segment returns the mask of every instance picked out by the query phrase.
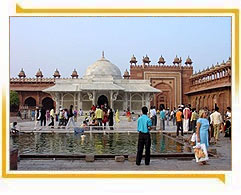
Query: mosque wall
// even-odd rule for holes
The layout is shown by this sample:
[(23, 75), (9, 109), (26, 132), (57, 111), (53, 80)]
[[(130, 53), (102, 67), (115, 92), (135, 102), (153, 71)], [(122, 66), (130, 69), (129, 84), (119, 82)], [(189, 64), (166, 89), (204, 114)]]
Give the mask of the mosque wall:
[(130, 79), (137, 79), (150, 80), (151, 86), (157, 89), (163, 90), (162, 92), (154, 95), (154, 100), (150, 103), (155, 106), (159, 109), (161, 105), (162, 106), (172, 109), (180, 104), (188, 104), (188, 97), (184, 94), (190, 90), (190, 83), (189, 79), (192, 74), (193, 70), (193, 66), (167, 65), (147, 65), (143, 66), (139, 65), (130, 65)]
[[(43, 92), (43, 90), (55, 85), (55, 79), (60, 77), (58, 70), (55, 71), (54, 78), (44, 78), (40, 69), (36, 74), (36, 78), (27, 78), (23, 70), (20, 71), (19, 78), (10, 78), (10, 89), (18, 92), (20, 103), (20, 109), (27, 109), (26, 104), (31, 108), (45, 104), (49, 106), (51, 104), (58, 109), (59, 107), (68, 108), (73, 105), (75, 110), (81, 108), (86, 111), (90, 110), (91, 106), (98, 104), (99, 97), (104, 96), (102, 100), (106, 98), (109, 106), (116, 110), (127, 110), (128, 108), (132, 111), (139, 112), (142, 106), (147, 106), (148, 108), (152, 105), (155, 105), (158, 110), (160, 106), (172, 109), (181, 104), (190, 104), (198, 109), (205, 106), (211, 109), (216, 105), (220, 107), (221, 112), (224, 112), (225, 108), (226, 107), (231, 105), (231, 57), (226, 63), (218, 64), (200, 72), (193, 74), (193, 68), (191, 59), (188, 57), (185, 63), (187, 65), (182, 65), (182, 60), (176, 57), (173, 62), (174, 65), (164, 65), (165, 61), (162, 56), (159, 60), (159, 65), (149, 65), (150, 61), (147, 56), (143, 58), (143, 65), (136, 65), (137, 62), (134, 56), (133, 56), (130, 62), (130, 75), (127, 69), (123, 75), (124, 79), (149, 80), (151, 86), (162, 91), (162, 92), (153, 95), (149, 93), (139, 92), (130, 92), (106, 90), (96, 90), (69, 92), (59, 92), (50, 94)], [(105, 60), (105, 67), (110, 68), (113, 66), (116, 74), (119, 72), (118, 67), (112, 64), (102, 56), (101, 60), (97, 61), (100, 66)], [(72, 74), (72, 79), (78, 78), (77, 70), (74, 70)], [(71, 78), (64, 78), (66, 82), (71, 83)], [(103, 74), (107, 72), (104, 70)]]

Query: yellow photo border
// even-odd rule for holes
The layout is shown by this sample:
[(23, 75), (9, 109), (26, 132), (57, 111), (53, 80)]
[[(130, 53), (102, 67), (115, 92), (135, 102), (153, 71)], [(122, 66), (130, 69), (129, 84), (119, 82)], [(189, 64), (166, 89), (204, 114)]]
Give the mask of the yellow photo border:
[[(239, 27), (239, 9), (172, 9), (132, 8), (65, 8), (24, 8), (17, 4), (16, 5), (16, 14), (85, 14), (86, 17), (89, 14), (95, 14), (96, 17), (99, 14), (123, 14), (144, 14), (208, 14), (232, 14), (235, 19), (234, 27), (235, 31), (235, 36), (233, 37), (235, 40), (235, 50), (233, 63), (235, 68), (235, 88), (234, 90), (237, 98), (239, 91)], [(94, 173), (80, 173), (76, 174), (70, 173), (62, 174), (54, 173), (50, 174), (46, 173), (31, 173), (27, 174), (23, 173), (15, 174), (17, 173), (8, 173), (6, 163), (7, 163), (6, 138), (7, 132), (6, 103), (6, 90), (4, 87), (2, 90), (2, 177), (5, 178), (111, 178), (150, 178), (155, 179), (153, 178), (184, 179), (182, 178), (189, 179), (217, 179), (225, 183), (225, 174), (222, 173), (218, 174), (195, 174), (191, 173), (191, 174), (186, 173), (182, 174), (170, 173), (172, 174), (148, 173)]]

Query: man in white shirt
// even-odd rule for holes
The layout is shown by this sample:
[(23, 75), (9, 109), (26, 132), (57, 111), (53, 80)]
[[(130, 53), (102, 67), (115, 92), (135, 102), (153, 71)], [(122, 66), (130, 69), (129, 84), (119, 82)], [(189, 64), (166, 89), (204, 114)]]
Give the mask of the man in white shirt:
[(154, 129), (156, 129), (157, 119), (155, 106), (151, 106), (150, 113), (150, 117), (152, 121), (153, 130)]
[(40, 123), (41, 113), (39, 108), (37, 107), (36, 106), (35, 115), (35, 125), (34, 130), (37, 130), (37, 127), (39, 131), (40, 127)]
[(219, 109), (217, 106), (215, 109), (215, 113), (214, 111), (210, 116), (210, 122), (213, 126), (214, 130), (214, 136), (216, 143), (218, 140), (219, 134), (221, 123), (223, 122), (221, 114), (217, 111), (219, 111)]
[(51, 128), (54, 128), (54, 117), (55, 113), (54, 115), (54, 109), (52, 108), (50, 112), (51, 122), (48, 126), (51, 126)]

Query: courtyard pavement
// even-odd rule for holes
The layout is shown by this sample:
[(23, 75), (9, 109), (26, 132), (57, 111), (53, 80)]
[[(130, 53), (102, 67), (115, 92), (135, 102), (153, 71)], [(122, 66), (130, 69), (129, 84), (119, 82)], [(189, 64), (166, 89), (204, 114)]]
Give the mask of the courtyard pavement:
[[(135, 162), (129, 162), (127, 159), (123, 162), (115, 162), (115, 160), (109, 159), (104, 159), (98, 160), (98, 159), (93, 162), (85, 162), (85, 160), (57, 160), (53, 159), (37, 160), (28, 160), (23, 159), (18, 162), (18, 170), (25, 171), (32, 171), (36, 170), (51, 171), (55, 170), (66, 171), (171, 171), (169, 170), (178, 171), (187, 171), (200, 170), (207, 171), (211, 170), (226, 171), (231, 171), (231, 139), (224, 137), (224, 133), (220, 133), (220, 141), (214, 145), (210, 145), (210, 149), (218, 152), (210, 158), (207, 165), (200, 166), (196, 163), (194, 159), (186, 158), (188, 159), (179, 158), (175, 159), (171, 158), (152, 158), (149, 166), (144, 165), (144, 159), (142, 160), (142, 164), (139, 166), (135, 165)], [(136, 131), (137, 121), (128, 122), (126, 117), (121, 117), (121, 122), (115, 126), (115, 131)], [(33, 129), (34, 125), (33, 121), (21, 120), (17, 122), (21, 130), (21, 131), (29, 132), (25, 129)], [(166, 127), (165, 131), (161, 131), (170, 135), (175, 135), (176, 130), (176, 126), (173, 126), (171, 121), (170, 125)], [(49, 127), (45, 127), (39, 132), (50, 132), (54, 130), (56, 133), (65, 131), (65, 129), (49, 129)], [(190, 134), (184, 134), (184, 139), (186, 139), (192, 135)], [(81, 124), (83, 118), (80, 118), (77, 123), (77, 126)], [(10, 122), (16, 121), (16, 119), (11, 117)], [(159, 131), (159, 120), (158, 122), (157, 128)], [(71, 127), (69, 131), (73, 131)]]
[[(129, 123), (127, 117), (123, 116), (120, 116), (120, 121), (119, 123), (115, 123), (115, 118), (114, 121), (114, 130), (117, 131), (137, 131), (137, 120), (133, 120), (130, 122)], [(20, 118), (15, 117), (11, 117), (10, 119), (10, 123), (12, 123), (15, 121), (19, 122), (18, 123), (18, 130), (19, 128), (21, 132), (29, 132), (34, 131), (35, 122), (30, 120), (30, 119), (21, 120)], [(58, 122), (55, 122), (55, 126), (53, 129), (47, 126), (41, 128), (40, 132), (54, 132), (58, 133), (65, 132), (74, 132), (72, 124), (69, 126), (71, 127), (66, 130), (63, 126), (63, 128), (58, 128)], [(167, 124), (164, 132), (175, 132), (176, 130), (176, 126), (171, 125), (173, 124), (171, 120), (168, 127)], [(75, 123), (77, 127), (80, 127), (85, 117), (83, 116), (80, 117), (79, 116), (76, 123)], [(157, 123), (157, 130), (161, 129), (160, 128), (160, 121), (158, 118)], [(111, 129), (107, 125), (106, 129), (107, 131)], [(47, 125), (52, 121), (47, 121), (46, 124)], [(134, 116), (135, 119), (137, 119), (137, 116)], [(37, 127), (37, 131), (39, 131), (38, 129)]]

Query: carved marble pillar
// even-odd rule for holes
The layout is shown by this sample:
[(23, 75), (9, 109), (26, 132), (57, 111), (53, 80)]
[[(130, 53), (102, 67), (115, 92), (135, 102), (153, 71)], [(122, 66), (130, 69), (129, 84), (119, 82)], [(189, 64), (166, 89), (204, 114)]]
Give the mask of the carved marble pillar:
[(60, 105), (63, 109), (63, 104), (64, 104), (63, 100), (63, 96), (64, 96), (62, 92), (60, 95), (60, 103), (61, 101)]
[(111, 102), (111, 106), (113, 109), (113, 102), (116, 100), (119, 93), (118, 91), (113, 91), (115, 92), (111, 91), (111, 97), (110, 95)]
[(113, 91), (110, 91), (110, 108), (114, 109), (113, 108)]
[(73, 110), (75, 110), (75, 109), (76, 103), (75, 105), (76, 101), (76, 93), (73, 93)]
[(96, 91), (93, 91), (93, 95), (92, 104), (95, 105), (96, 105)]
[(128, 93), (126, 91), (124, 95), (124, 100), (123, 104), (124, 110), (127, 110), (128, 106)]
[(56, 113), (60, 112), (59, 111), (60, 103), (60, 94), (59, 93), (55, 93), (55, 97), (56, 107)]
[(145, 106), (148, 107), (149, 103), (148, 102), (150, 94), (151, 93), (146, 93), (145, 96)]
[(94, 106), (95, 104), (93, 96), (93, 93), (89, 92), (87, 92), (88, 96), (89, 96), (89, 100), (93, 102), (92, 103)]
[(130, 111), (131, 109), (131, 99), (132, 95), (133, 94), (129, 93), (129, 102), (130, 100), (129, 106)]
[(142, 106), (145, 106), (145, 93), (142, 93)]
[(153, 101), (154, 97), (154, 94), (152, 92), (149, 97), (149, 105), (148, 109), (150, 109), (150, 102)]
[(81, 95), (79, 91), (77, 94), (77, 110), (79, 110), (81, 108), (83, 107), (79, 105), (81, 104), (79, 103), (83, 103), (81, 102), (80, 101), (80, 95)]
[(148, 109), (149, 111), (150, 107), (150, 103), (153, 99), (153, 94), (147, 93), (146, 92), (146, 96), (145, 100), (146, 104), (145, 105)]

